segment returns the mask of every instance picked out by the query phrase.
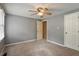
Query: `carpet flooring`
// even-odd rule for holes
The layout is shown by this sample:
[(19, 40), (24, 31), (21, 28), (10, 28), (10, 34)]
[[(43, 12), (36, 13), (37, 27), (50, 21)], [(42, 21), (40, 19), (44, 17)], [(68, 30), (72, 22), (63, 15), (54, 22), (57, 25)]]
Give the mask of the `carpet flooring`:
[(68, 48), (57, 45), (44, 40), (36, 40), (31, 42), (19, 44), (15, 45), (7, 46), (7, 56), (79, 56), (79, 51), (78, 51)]

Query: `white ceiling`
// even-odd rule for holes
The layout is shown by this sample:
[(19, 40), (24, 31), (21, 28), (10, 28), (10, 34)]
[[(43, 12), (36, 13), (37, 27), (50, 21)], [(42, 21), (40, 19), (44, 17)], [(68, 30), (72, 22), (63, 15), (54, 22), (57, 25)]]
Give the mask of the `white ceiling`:
[[(39, 17), (35, 15), (31, 15), (32, 13), (33, 12), (28, 12), (28, 10), (33, 9), (34, 9), (35, 6), (40, 5), (39, 3), (3, 3), (5, 4), (1, 4), (5, 10), (6, 13), (15, 15), (27, 17), (33, 18), (37, 18)], [(53, 13), (54, 13), (54, 15), (58, 15), (61, 14), (66, 13), (73, 10), (79, 9), (79, 3), (62, 3), (64, 4), (58, 3), (60, 4), (56, 3), (52, 3), (50, 4), (51, 3), (47, 4), (50, 6), (48, 6), (50, 11)], [(43, 4), (41, 5), (47, 5), (45, 4), (41, 3)], [(54, 8), (54, 12), (53, 10)], [(53, 16), (53, 15), (52, 15), (52, 16)]]

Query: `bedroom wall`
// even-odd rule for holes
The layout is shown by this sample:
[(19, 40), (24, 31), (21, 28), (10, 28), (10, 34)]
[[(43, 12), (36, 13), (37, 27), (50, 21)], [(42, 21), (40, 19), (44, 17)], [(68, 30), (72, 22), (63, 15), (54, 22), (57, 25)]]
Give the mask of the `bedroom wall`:
[(6, 43), (12, 43), (24, 41), (29, 40), (36, 39), (36, 21), (33, 19), (19, 16), (14, 15), (6, 14), (5, 19), (5, 26), (6, 24), (5, 28), (6, 26), (5, 31), (6, 35), (5, 33), (6, 40)]
[(64, 44), (64, 15), (59, 15), (57, 16), (51, 17), (47, 19), (48, 21), (48, 39), (56, 42), (62, 44)]
[[(6, 32), (5, 30), (6, 34), (5, 37), (6, 35), (6, 43), (12, 43), (24, 41), (29, 40), (36, 39), (36, 21), (34, 19), (23, 17), (18, 16), (14, 15), (7, 14), (5, 20), (6, 18)], [(64, 44), (64, 16), (62, 15), (58, 15), (60, 16), (56, 16), (46, 19), (47, 21), (48, 19), (48, 39), (56, 42), (62, 44)]]
[[(11, 43), (23, 41), (32, 39), (36, 39), (36, 30), (37, 32), (36, 27), (36, 21), (34, 19), (23, 17), (18, 16), (14, 15), (7, 14), (6, 17), (6, 41), (7, 43)], [(56, 42), (62, 44), (64, 44), (64, 15), (67, 14), (75, 12), (78, 12), (79, 10), (79, 9), (75, 10), (74, 10), (61, 15), (59, 15), (47, 18), (46, 20), (48, 20), (48, 39)]]
[(77, 10), (73, 10), (60, 15), (55, 16), (51, 17), (50, 17), (47, 19), (45, 20), (48, 20), (48, 39), (56, 42), (62, 44), (64, 44), (64, 15), (76, 12), (79, 12), (79, 9), (75, 9)]

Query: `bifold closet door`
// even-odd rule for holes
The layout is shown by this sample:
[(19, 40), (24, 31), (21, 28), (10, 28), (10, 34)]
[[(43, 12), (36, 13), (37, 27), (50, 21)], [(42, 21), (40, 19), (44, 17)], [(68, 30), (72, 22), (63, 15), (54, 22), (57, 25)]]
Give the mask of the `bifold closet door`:
[(78, 48), (79, 44), (79, 32), (78, 34), (79, 28), (79, 22), (78, 15), (79, 13), (73, 13), (71, 14), (65, 15), (64, 18), (64, 45), (65, 45), (70, 48), (77, 50), (79, 50), (79, 46)]

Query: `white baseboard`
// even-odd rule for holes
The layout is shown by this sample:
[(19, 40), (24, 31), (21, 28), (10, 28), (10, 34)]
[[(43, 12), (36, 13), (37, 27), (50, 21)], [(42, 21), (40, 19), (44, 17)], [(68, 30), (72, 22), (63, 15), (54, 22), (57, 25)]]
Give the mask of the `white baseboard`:
[(20, 42), (14, 43), (6, 44), (6, 46), (17, 45), (18, 44), (30, 42), (35, 41), (35, 39), (31, 39), (33, 40), (29, 40)]
[[(29, 40), (20, 42), (7, 44), (6, 46), (9, 46), (18, 44), (30, 42), (35, 41), (35, 39), (31, 40)], [(65, 45), (61, 44), (58, 43), (50, 40), (46, 40), (49, 42), (60, 46), (67, 47)]]
[(56, 42), (50, 40), (46, 40), (49, 42), (60, 46), (64, 47), (77, 51), (79, 51), (79, 50), (74, 49), (62, 44), (60, 44)]
[[(21, 42), (13, 43), (5, 45), (6, 46), (17, 45), (18, 44), (30, 42), (37, 40), (35, 39), (31, 40), (23, 41)], [(62, 44), (60, 44), (54, 41), (48, 40), (47, 41), (49, 42), (63, 47), (70, 48)], [(71, 47), (70, 49), (72, 49)], [(75, 50), (74, 48), (73, 50)], [(78, 51), (77, 49), (76, 51)], [(3, 48), (3, 50), (4, 50), (4, 49)]]
[(57, 42), (49, 40), (46, 40), (49, 42), (60, 46), (65, 47), (67, 47), (65, 45), (57, 43)]

